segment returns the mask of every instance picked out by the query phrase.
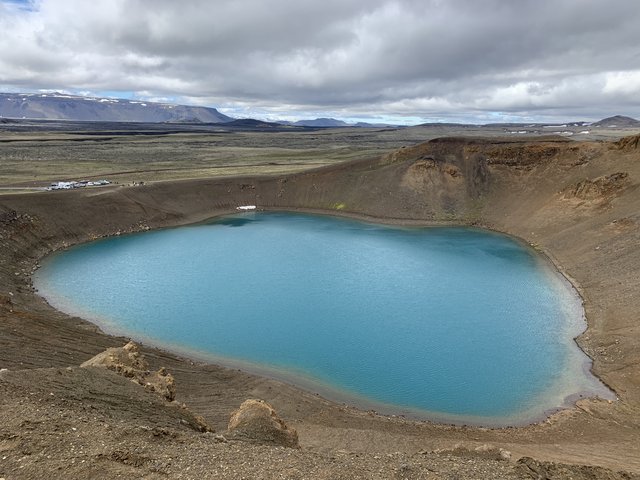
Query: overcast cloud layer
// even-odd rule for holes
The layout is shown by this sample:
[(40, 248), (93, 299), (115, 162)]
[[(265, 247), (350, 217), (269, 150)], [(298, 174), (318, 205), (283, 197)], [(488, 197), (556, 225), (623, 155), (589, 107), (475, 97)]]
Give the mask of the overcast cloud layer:
[(509, 120), (596, 119), (619, 113), (640, 118), (640, 3), (636, 0), (281, 0), (43, 0), (28, 4), (20, 0), (0, 0), (0, 90), (32, 91), (42, 89), (72, 92), (127, 94), (146, 99), (162, 99), (218, 107), (229, 115), (269, 118), (295, 118), (324, 115), (348, 118), (419, 121), (455, 120), (483, 122)]

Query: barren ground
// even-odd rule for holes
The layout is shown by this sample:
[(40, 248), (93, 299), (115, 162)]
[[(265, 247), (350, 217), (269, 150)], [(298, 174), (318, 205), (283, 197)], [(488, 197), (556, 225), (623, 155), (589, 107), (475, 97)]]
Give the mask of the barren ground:
[[(220, 177), (71, 191), (0, 196), (0, 369), (0, 441), (0, 478), (17, 478), (218, 478), (637, 478), (640, 473), (640, 330), (637, 315), (640, 305), (640, 149), (637, 137), (616, 142), (575, 142), (553, 136), (523, 142), (510, 139), (443, 139), (314, 170), (283, 175)], [(583, 294), (589, 328), (577, 341), (594, 360), (593, 371), (619, 395), (615, 403), (588, 398), (538, 424), (520, 428), (487, 429), (432, 424), (387, 417), (328, 402), (316, 395), (273, 380), (147, 348), (143, 350), (154, 369), (164, 365), (176, 378), (178, 403), (185, 402), (188, 411), (107, 370), (80, 369), (79, 364), (110, 346), (121, 346), (126, 340), (105, 335), (85, 321), (55, 311), (33, 292), (29, 277), (40, 259), (51, 251), (102, 236), (195, 222), (232, 211), (240, 204), (256, 204), (265, 209), (304, 210), (372, 218), (387, 222), (430, 224), (473, 224), (502, 231), (526, 240), (548, 255)], [(249, 397), (269, 401), (283, 419), (300, 433), (300, 449), (235, 441), (221, 442), (211, 433), (200, 433), (189, 422), (190, 414), (200, 415), (219, 432), (224, 432), (230, 413)]]

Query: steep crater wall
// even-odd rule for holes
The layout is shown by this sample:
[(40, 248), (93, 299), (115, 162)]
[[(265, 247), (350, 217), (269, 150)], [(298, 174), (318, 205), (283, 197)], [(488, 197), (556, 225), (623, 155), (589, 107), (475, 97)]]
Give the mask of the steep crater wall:
[(30, 276), (42, 256), (59, 248), (105, 236), (198, 222), (221, 214), (235, 212), (238, 205), (372, 217), (384, 221), (430, 224), (474, 224), (516, 235), (550, 255), (580, 287), (590, 328), (578, 341), (595, 362), (594, 371), (624, 400), (601, 411), (602, 416), (637, 425), (640, 421), (640, 329), (638, 320), (640, 281), (640, 161), (636, 136), (616, 143), (582, 143), (547, 137), (534, 142), (475, 139), (440, 139), (401, 149), (381, 157), (278, 177), (237, 177), (156, 183), (144, 186), (0, 196), (0, 365), (9, 368), (76, 365), (122, 340), (99, 334), (90, 324), (54, 311), (32, 292)]

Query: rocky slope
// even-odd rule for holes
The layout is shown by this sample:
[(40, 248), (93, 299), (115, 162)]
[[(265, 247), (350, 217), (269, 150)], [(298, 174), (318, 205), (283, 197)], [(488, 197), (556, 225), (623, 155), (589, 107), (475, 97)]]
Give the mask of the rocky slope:
[[(95, 190), (0, 196), (0, 368), (7, 369), (0, 374), (0, 478), (40, 478), (45, 471), (55, 478), (98, 478), (101, 474), (180, 478), (474, 478), (636, 478), (640, 471), (640, 325), (637, 320), (640, 285), (640, 136), (613, 143), (581, 143), (553, 137), (533, 142), (472, 139), (442, 139), (398, 150), (386, 156), (280, 177), (244, 177), (151, 184), (139, 187), (111, 187)], [(174, 411), (158, 408), (159, 396), (105, 369), (81, 369), (77, 366), (110, 347), (121, 347), (127, 340), (105, 335), (83, 320), (54, 311), (33, 293), (29, 276), (43, 255), (68, 245), (108, 235), (200, 221), (247, 204), (273, 209), (303, 210), (375, 218), (379, 221), (426, 224), (474, 224), (517, 235), (549, 255), (577, 285), (584, 297), (589, 329), (577, 341), (594, 360), (593, 370), (618, 394), (619, 401), (579, 400), (578, 407), (558, 413), (542, 423), (521, 428), (487, 429), (432, 424), (387, 417), (326, 401), (315, 395), (275, 381), (143, 347), (151, 372), (163, 367), (175, 378), (176, 400), (219, 432), (225, 428), (233, 411), (249, 398), (267, 401), (288, 426), (297, 431), (300, 449), (250, 444), (239, 438), (224, 443), (182, 424)]]

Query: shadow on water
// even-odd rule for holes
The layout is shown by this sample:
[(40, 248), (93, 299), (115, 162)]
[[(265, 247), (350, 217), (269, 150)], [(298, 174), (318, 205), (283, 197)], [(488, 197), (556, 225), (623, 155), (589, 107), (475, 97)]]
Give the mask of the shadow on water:
[(259, 221), (254, 214), (249, 214), (252, 216), (238, 216), (228, 217), (222, 218), (211, 223), (211, 224), (233, 227), (241, 227), (246, 225), (252, 223)]

